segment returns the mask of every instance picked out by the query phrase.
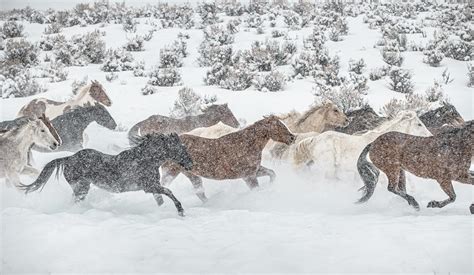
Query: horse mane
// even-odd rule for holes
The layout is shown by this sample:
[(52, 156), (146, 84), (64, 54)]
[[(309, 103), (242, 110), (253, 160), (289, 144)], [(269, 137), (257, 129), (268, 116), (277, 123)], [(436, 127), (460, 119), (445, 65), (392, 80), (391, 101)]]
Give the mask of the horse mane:
[(323, 105), (314, 105), (308, 110), (302, 114), (300, 118), (298, 118), (296, 122), (296, 126), (300, 126), (303, 123), (312, 115), (317, 111), (328, 105), (325, 104), (321, 104)]
[(162, 139), (166, 137), (167, 135), (159, 133), (150, 133), (143, 136), (135, 135), (133, 135), (129, 137), (130, 143), (132, 145), (132, 149), (134, 147), (138, 147), (145, 144), (146, 142), (151, 140), (160, 138)]
[(50, 132), (51, 134), (56, 140), (60, 145), (61, 143), (61, 139), (59, 135), (49, 119), (46, 117), (44, 113), (43, 114), (43, 115), (38, 118), (43, 122)]
[(77, 98), (81, 98), (87, 94), (90, 90), (90, 89), (92, 86), (92, 84), (88, 84), (84, 86), (79, 89), (80, 90), (76, 92)]
[(365, 132), (364, 134), (367, 133), (372, 132), (377, 133), (375, 132), (382, 133), (386, 130), (386, 129), (395, 124), (398, 123), (404, 119), (406, 119), (405, 118), (407, 114), (411, 114), (415, 117), (412, 118), (416, 118), (417, 116), (415, 112), (413, 111), (401, 111), (403, 112), (399, 112), (395, 117), (391, 119), (386, 121), (378, 126), (376, 128)]
[(202, 109), (202, 112), (205, 113), (207, 111), (209, 111), (209, 109), (221, 106), (223, 106), (226, 104), (211, 104), (213, 105), (209, 105)]

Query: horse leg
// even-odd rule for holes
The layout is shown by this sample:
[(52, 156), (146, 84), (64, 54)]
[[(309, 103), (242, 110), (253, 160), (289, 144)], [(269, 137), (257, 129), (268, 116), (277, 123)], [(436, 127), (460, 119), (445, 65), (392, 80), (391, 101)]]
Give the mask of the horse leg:
[(257, 171), (257, 177), (268, 176), (269, 176), (270, 180), (270, 183), (273, 183), (276, 177), (276, 176), (275, 172), (271, 169), (261, 166), (260, 166)]
[[(162, 199), (161, 194), (165, 195), (171, 199), (175, 205), (178, 211), (178, 213), (180, 216), (184, 216), (184, 210), (181, 203), (180, 202), (174, 195), (171, 190), (167, 188), (160, 185), (158, 185), (154, 187), (154, 189), (153, 194), (156, 200), (158, 194)], [(159, 206), (161, 205), (157, 200), (157, 202)]]
[(406, 193), (406, 192), (399, 190), (398, 186), (399, 184), (400, 175), (403, 171), (399, 170), (401, 171), (394, 171), (391, 173), (386, 173), (387, 176), (389, 181), (388, 187), (388, 191), (389, 191), (405, 199), (408, 203), (410, 205), (416, 209), (416, 211), (420, 209), (419, 205), (415, 199), (411, 196)]
[(73, 181), (69, 182), (70, 185), (73, 190), (73, 195), (76, 203), (84, 200), (90, 189), (90, 182), (89, 182), (85, 180), (79, 180), (77, 181)]
[(21, 173), (24, 174), (31, 176), (37, 176), (39, 175), (39, 171), (35, 168), (31, 166), (27, 165), (25, 165)]
[(183, 172), (183, 173), (191, 182), (195, 190), (195, 193), (200, 200), (204, 203), (208, 200), (205, 194), (203, 186), (201, 177), (195, 175), (187, 172)]
[(250, 189), (253, 189), (259, 186), (258, 182), (257, 177), (253, 176), (251, 177), (247, 177), (242, 179), (246, 182), (246, 183)]
[(438, 180), (438, 182), (443, 191), (447, 194), (449, 198), (443, 201), (436, 201), (434, 200), (429, 202), (427, 206), (429, 208), (441, 208), (445, 206), (450, 203), (454, 202), (456, 198), (456, 194), (455, 194), (451, 180), (447, 179), (442, 179), (444, 180)]
[[(175, 168), (171, 165), (164, 167), (163, 165), (162, 168), (162, 177), (160, 181), (162, 186), (167, 186), (179, 175), (180, 171), (179, 169)], [(154, 194), (155, 201), (156, 201), (159, 206), (161, 206), (164, 202), (163, 198), (161, 194)]]
[(405, 171), (403, 170), (401, 170), (399, 175), (398, 190), (401, 192), (406, 193), (406, 178)]

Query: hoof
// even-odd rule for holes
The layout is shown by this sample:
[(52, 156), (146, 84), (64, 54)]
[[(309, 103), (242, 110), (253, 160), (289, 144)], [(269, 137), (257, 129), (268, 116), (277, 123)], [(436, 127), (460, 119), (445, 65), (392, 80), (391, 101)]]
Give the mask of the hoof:
[(439, 208), (440, 206), (439, 207), (439, 202), (435, 201), (430, 201), (427, 206), (427, 208)]
[(182, 217), (184, 217), (185, 216), (184, 211), (185, 210), (180, 210), (179, 212), (178, 210), (178, 215)]
[(159, 207), (160, 206), (164, 204), (164, 201), (162, 197), (160, 197), (156, 199), (156, 201)]
[(474, 214), (474, 204), (471, 204), (470, 209), (470, 213), (473, 214)]

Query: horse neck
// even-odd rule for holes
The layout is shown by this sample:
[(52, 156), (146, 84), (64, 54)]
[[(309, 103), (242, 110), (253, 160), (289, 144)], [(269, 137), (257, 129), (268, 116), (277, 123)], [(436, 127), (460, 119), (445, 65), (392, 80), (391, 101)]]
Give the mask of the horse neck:
[(268, 128), (263, 125), (261, 125), (257, 123), (251, 125), (244, 129), (235, 133), (241, 133), (241, 137), (245, 137), (245, 140), (252, 144), (255, 148), (257, 150), (263, 150), (266, 145), (271, 138), (270, 137), (268, 133), (266, 135), (258, 134), (257, 135), (257, 131), (260, 131), (261, 134), (263, 131), (267, 131)]
[(34, 144), (33, 137), (34, 131), (31, 125), (26, 125), (20, 130), (15, 134), (11, 136), (11, 141), (16, 147), (20, 152), (24, 152), (28, 151), (30, 147)]
[(202, 127), (209, 127), (215, 124), (220, 121), (220, 119), (213, 116), (213, 114), (204, 113), (193, 117), (191, 121), (196, 124), (200, 124), (198, 125), (195, 126)]
[(75, 98), (71, 100), (70, 105), (77, 105), (82, 106), (86, 104), (87, 103), (91, 103), (95, 102), (95, 101), (90, 94), (90, 90), (91, 86), (89, 85), (82, 89)]

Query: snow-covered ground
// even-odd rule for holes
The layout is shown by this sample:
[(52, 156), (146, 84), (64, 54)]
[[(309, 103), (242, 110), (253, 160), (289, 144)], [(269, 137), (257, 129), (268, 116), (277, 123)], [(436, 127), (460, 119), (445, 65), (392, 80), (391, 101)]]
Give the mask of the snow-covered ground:
[[(361, 194), (356, 191), (363, 183), (359, 181), (345, 182), (327, 179), (310, 171), (294, 171), (290, 164), (266, 160), (265, 164), (276, 171), (277, 179), (272, 185), (264, 178), (257, 190), (250, 191), (243, 181), (223, 181), (203, 180), (210, 201), (204, 204), (195, 196), (190, 182), (180, 175), (170, 187), (185, 209), (186, 217), (179, 217), (173, 204), (165, 198), (165, 204), (158, 209), (152, 196), (139, 192), (113, 194), (93, 187), (85, 201), (74, 205), (71, 196), (72, 192), (65, 180), (52, 177), (42, 192), (26, 196), (1, 184), (1, 273), (77, 272), (97, 273), (194, 272), (270, 272), (293, 273), (299, 272), (362, 273), (443, 273), (474, 273), (474, 219), (467, 208), (474, 200), (473, 186), (454, 183), (457, 201), (440, 210), (423, 208), (432, 199), (440, 200), (446, 197), (436, 182), (408, 175), (408, 190), (423, 206), (417, 213), (402, 199), (386, 191), (386, 183), (383, 175), (372, 199), (364, 205), (354, 204)], [(123, 130), (152, 114), (168, 114), (180, 87), (159, 88), (159, 93), (143, 96), (140, 91), (148, 78), (133, 77), (131, 72), (120, 72), (118, 81), (108, 82), (97, 64), (84, 67), (70, 67), (67, 81), (47, 84), (49, 91), (35, 97), (0, 99), (1, 120), (13, 119), (21, 106), (38, 96), (63, 101), (71, 96), (71, 83), (86, 76), (101, 81), (114, 103), (109, 110)], [(267, 114), (306, 109), (315, 100), (310, 88), (314, 85), (311, 78), (290, 82), (284, 92), (264, 93), (252, 89), (236, 92), (203, 85), (206, 69), (197, 66), (198, 46), (202, 39), (202, 30), (185, 30), (191, 37), (188, 41), (189, 56), (181, 69), (184, 84), (202, 95), (217, 95), (219, 102), (227, 102), (235, 115), (250, 124)], [(455, 80), (444, 88), (447, 95), (466, 120), (473, 119), (473, 89), (467, 87), (467, 63), (445, 58), (440, 67), (434, 68), (421, 62), (423, 55), (419, 52), (406, 53), (404, 67), (414, 71), (415, 91), (424, 92), (447, 66)], [(369, 69), (383, 65), (379, 50), (372, 47), (381, 36), (379, 31), (369, 29), (360, 17), (348, 18), (349, 34), (340, 42), (326, 42), (331, 53), (341, 56), (341, 73), (346, 72), (349, 58), (364, 58)], [(127, 147), (126, 132), (106, 130), (94, 123), (86, 129), (90, 142), (87, 146), (109, 153), (116, 153), (116, 147)], [(160, 48), (174, 40), (181, 29), (163, 29), (157, 31), (153, 39), (145, 44), (146, 51), (133, 53), (135, 59), (145, 61), (147, 69), (158, 62)], [(401, 96), (389, 90), (386, 80), (369, 81), (368, 101), (377, 110), (392, 98)], [(106, 32), (107, 49), (125, 44), (126, 36), (121, 25), (110, 24), (100, 29)], [(258, 35), (254, 31), (237, 33), (234, 48), (249, 48), (251, 41), (265, 39), (266, 35)], [(68, 153), (34, 153), (35, 165), (41, 168), (49, 161)], [(45, 25), (25, 23), (27, 38), (34, 41), (40, 38)], [(94, 26), (83, 27), (75, 26), (61, 31), (67, 36), (98, 28)], [(289, 33), (301, 47), (303, 37), (311, 32), (311, 27)], [(24, 176), (23, 183), (30, 183), (34, 179)]]

